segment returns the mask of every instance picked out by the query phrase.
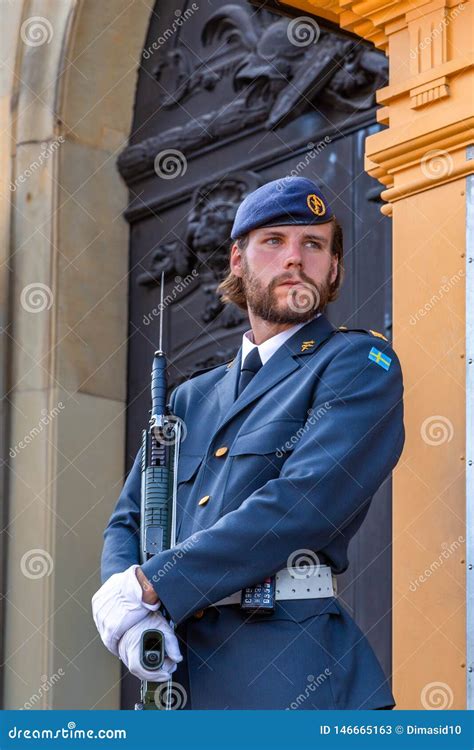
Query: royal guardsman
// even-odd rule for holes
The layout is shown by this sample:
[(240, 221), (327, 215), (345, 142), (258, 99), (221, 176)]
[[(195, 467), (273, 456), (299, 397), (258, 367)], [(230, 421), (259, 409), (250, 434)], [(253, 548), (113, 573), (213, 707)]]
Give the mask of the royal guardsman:
[[(177, 545), (139, 565), (140, 450), (107, 526), (102, 558), (102, 586), (94, 597), (94, 616), (104, 642), (139, 677), (144, 679), (137, 656), (138, 635), (149, 622), (158, 623), (165, 633), (167, 654), (162, 680), (171, 674), (182, 692), (181, 709), (391, 709), (396, 702), (371, 646), (337, 596), (337, 575), (348, 569), (348, 544), (364, 520), (374, 494), (398, 462), (404, 445), (403, 384), (399, 360), (387, 338), (379, 332), (334, 327), (324, 312), (339, 293), (343, 275), (342, 230), (319, 186), (304, 177), (285, 177), (266, 184), (246, 196), (237, 211), (233, 227), (229, 274), (218, 288), (223, 300), (247, 311), (251, 325), (234, 360), (202, 372), (179, 385), (171, 394), (170, 409), (185, 423), (187, 434), (181, 445), (178, 470)], [(167, 619), (152, 610), (161, 604), (177, 628), (175, 633), (166, 631)]]

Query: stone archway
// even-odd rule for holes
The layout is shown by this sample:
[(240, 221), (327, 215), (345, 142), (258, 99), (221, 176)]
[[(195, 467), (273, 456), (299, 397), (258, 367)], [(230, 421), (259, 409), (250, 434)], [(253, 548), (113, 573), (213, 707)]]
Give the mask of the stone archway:
[(18, 40), (18, 48), (10, 50), (4, 71), (14, 107), (9, 127), (15, 146), (3, 193), (9, 198), (10, 220), (11, 318), (4, 341), (12, 367), (9, 385), (10, 455), (8, 506), (9, 523), (5, 617), (4, 708), (118, 708), (120, 664), (102, 648), (90, 616), (90, 597), (98, 587), (101, 534), (123, 480), (128, 321), (127, 312), (128, 230), (122, 216), (127, 196), (116, 171), (116, 157), (127, 141), (133, 107), (137, 69), (149, 20), (149, 8), (142, 2), (93, 3), (70, 0), (34, 0), (4, 7), (9, 37)]

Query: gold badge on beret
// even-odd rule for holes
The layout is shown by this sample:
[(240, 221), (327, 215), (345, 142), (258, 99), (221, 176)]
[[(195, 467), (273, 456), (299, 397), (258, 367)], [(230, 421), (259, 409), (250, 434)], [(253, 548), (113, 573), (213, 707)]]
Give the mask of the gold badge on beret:
[(315, 215), (319, 216), (323, 216), (326, 212), (326, 208), (324, 203), (320, 197), (315, 194), (309, 194), (307, 197), (307, 204), (309, 208)]

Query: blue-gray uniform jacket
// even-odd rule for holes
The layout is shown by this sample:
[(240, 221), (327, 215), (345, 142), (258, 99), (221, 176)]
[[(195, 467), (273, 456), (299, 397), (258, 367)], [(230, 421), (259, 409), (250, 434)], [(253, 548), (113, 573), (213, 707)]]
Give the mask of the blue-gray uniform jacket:
[[(346, 570), (348, 544), (366, 516), (373, 495), (397, 463), (404, 445), (402, 374), (399, 361), (388, 340), (374, 332), (336, 329), (324, 314), (304, 325), (284, 342), (236, 399), (241, 349), (233, 361), (201, 373), (176, 387), (171, 396), (170, 409), (183, 420), (187, 434), (180, 447), (176, 546), (149, 559), (142, 567), (175, 624), (185, 658), (172, 677), (183, 685), (187, 696), (186, 709), (371, 709), (396, 704), (373, 649), (337, 597), (277, 601), (274, 614), (250, 618), (235, 604), (207, 608), (232, 593), (261, 581), (285, 567), (296, 550), (311, 551), (337, 574)], [(103, 536), (102, 581), (139, 560), (140, 449)]]

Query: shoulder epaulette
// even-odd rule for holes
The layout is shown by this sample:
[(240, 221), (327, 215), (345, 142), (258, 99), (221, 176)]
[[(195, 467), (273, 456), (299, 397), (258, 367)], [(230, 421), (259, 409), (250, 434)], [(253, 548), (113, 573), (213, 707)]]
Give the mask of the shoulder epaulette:
[(386, 341), (388, 341), (387, 337), (383, 334), (374, 330), (370, 329), (352, 328), (350, 329), (345, 326), (338, 326), (338, 330), (344, 333), (347, 332), (359, 332), (369, 334), (375, 337), (379, 337)]
[(227, 364), (227, 368), (229, 368), (233, 362), (234, 358), (226, 362), (222, 362), (212, 365), (208, 367), (199, 369), (193, 372), (187, 379), (191, 379), (199, 375), (217, 368)]

